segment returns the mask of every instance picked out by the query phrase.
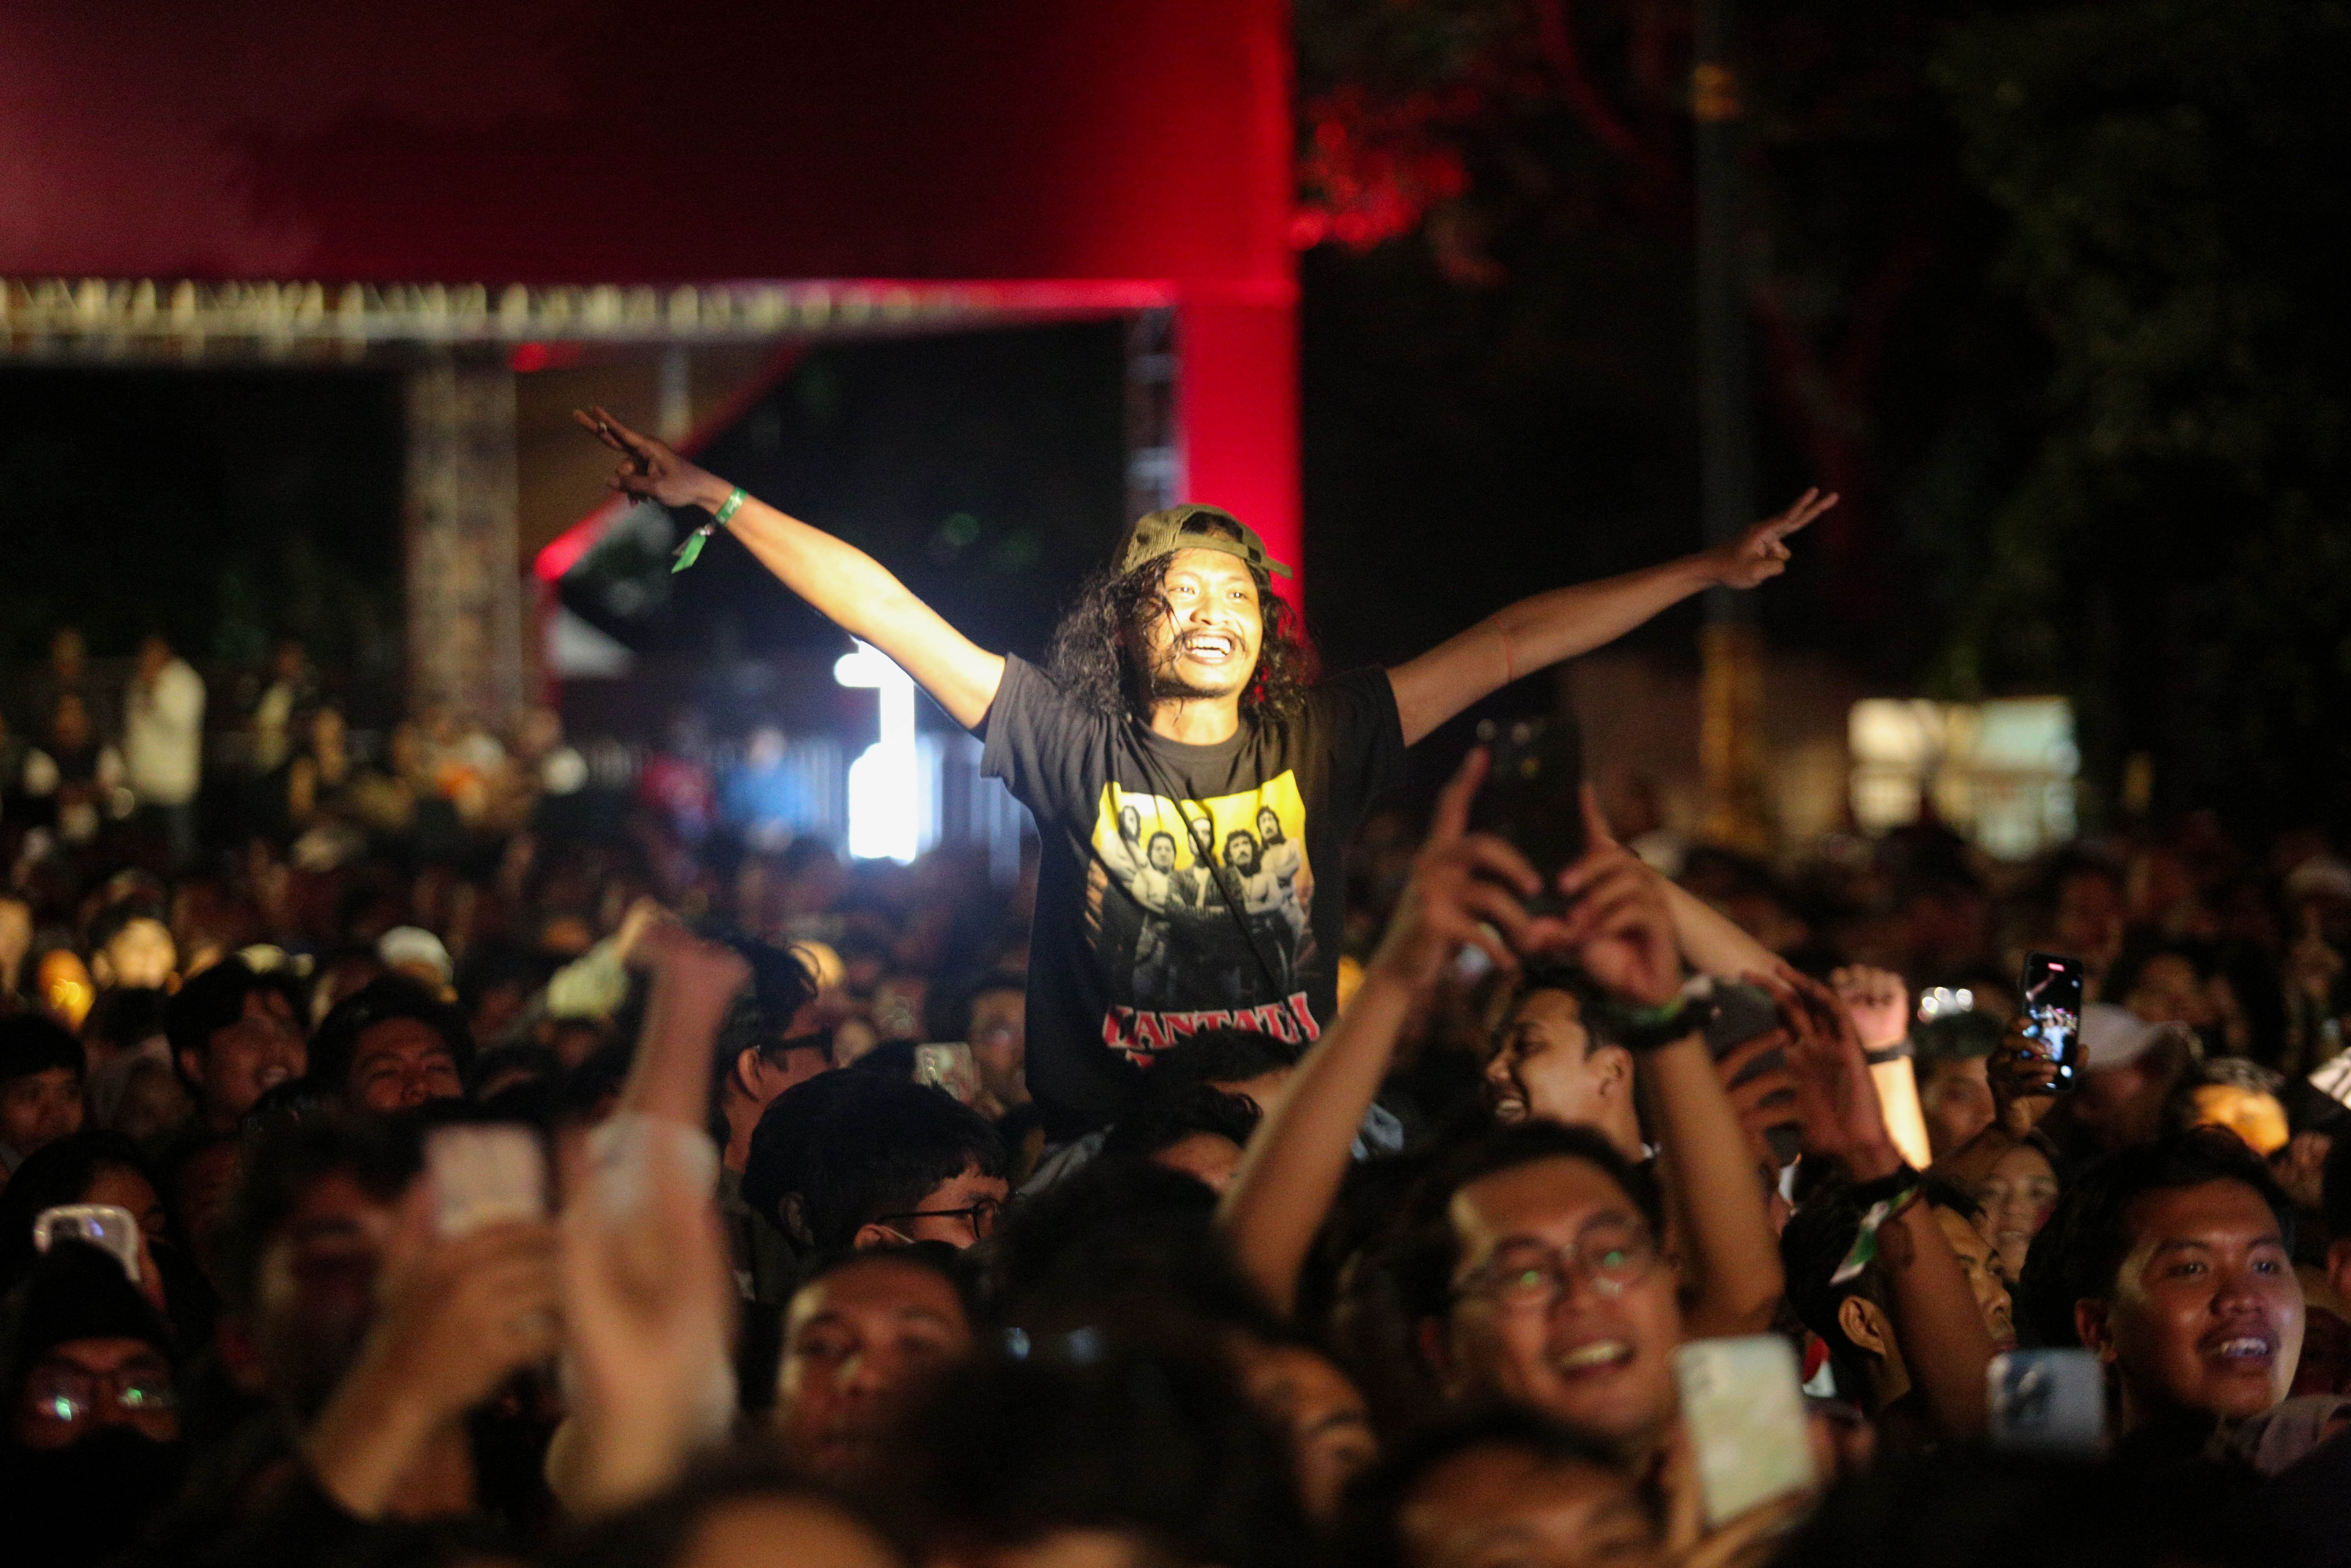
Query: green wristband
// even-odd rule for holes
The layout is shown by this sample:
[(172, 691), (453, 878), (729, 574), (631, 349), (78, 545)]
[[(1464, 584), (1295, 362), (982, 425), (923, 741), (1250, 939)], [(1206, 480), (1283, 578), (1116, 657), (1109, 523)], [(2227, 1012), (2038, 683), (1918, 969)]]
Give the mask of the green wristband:
[(738, 486), (733, 489), (710, 521), (694, 530), (677, 550), (672, 569), (674, 574), (694, 565), (709, 537), (716, 531), (726, 527), (748, 497), (745, 490)]

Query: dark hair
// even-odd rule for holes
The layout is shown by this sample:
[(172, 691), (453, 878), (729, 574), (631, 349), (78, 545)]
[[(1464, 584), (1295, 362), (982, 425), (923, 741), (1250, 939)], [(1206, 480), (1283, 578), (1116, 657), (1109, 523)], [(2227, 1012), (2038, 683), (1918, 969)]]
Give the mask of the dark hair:
[(711, 1057), (709, 1115), (715, 1136), (726, 1082), (743, 1050), (757, 1050), (764, 1060), (774, 1061), (794, 1048), (822, 1046), (830, 1053), (830, 1036), (813, 1034), (789, 1038), (787, 1033), (796, 1015), (816, 994), (816, 986), (806, 966), (795, 955), (762, 941), (740, 940), (727, 944), (751, 967), (752, 984), (735, 997), (714, 1040)]
[(1301, 1052), (1299, 1049), (1272, 1036), (1250, 1030), (1218, 1027), (1202, 1030), (1185, 1038), (1155, 1059), (1147, 1081), (1154, 1092), (1174, 1093), (1186, 1085), (1243, 1082), (1295, 1065)]
[(1204, 1083), (1188, 1083), (1169, 1093), (1151, 1092), (1134, 1103), (1111, 1124), (1102, 1144), (1101, 1157), (1106, 1160), (1144, 1160), (1196, 1134), (1210, 1133), (1245, 1147), (1260, 1122), (1260, 1108), (1245, 1096), (1220, 1092)]
[(1188, 1175), (1151, 1163), (1098, 1160), (1065, 1180), (1011, 1207), (992, 1242), (992, 1293), (998, 1319), (1032, 1330), (1070, 1329), (1098, 1322), (1154, 1322), (1207, 1321), (1262, 1330), (1272, 1322), (1259, 1294), (1236, 1269), (1215, 1222), (1217, 1196)]
[(1662, 1194), (1653, 1174), (1630, 1163), (1611, 1141), (1594, 1128), (1532, 1120), (1490, 1130), (1440, 1156), (1423, 1176), (1405, 1203), (1405, 1239), (1395, 1258), (1396, 1280), (1402, 1305), (1415, 1321), (1445, 1316), (1452, 1298), (1452, 1277), (1459, 1263), (1458, 1239), (1449, 1218), (1453, 1197), (1464, 1187), (1485, 1177), (1545, 1160), (1568, 1157), (1592, 1165), (1625, 1193), (1663, 1246), (1666, 1229)]
[(189, 980), (171, 998), (165, 1009), (164, 1026), (176, 1071), (183, 1053), (206, 1058), (214, 1034), (236, 1023), (243, 1016), (247, 997), (256, 992), (275, 992), (288, 1000), (295, 1030), (301, 1033), (308, 1015), (300, 989), (277, 972), (256, 972), (240, 958), (232, 957), (212, 966)]
[(2278, 1102), (2283, 1111), (2286, 1079), (2278, 1071), (2245, 1058), (2220, 1056), (2191, 1063), (2179, 1076), (2166, 1098), (2162, 1120), (2166, 1131), (2184, 1131), (2195, 1125), (2193, 1097), (2197, 1090), (2209, 1087), (2230, 1087), (2249, 1094), (2267, 1096)]
[(903, 1424), (899, 1439), (909, 1474), (908, 1495), (924, 1500), (931, 1537), (982, 1551), (1029, 1544), (1059, 1531), (1095, 1529), (1139, 1536), (1172, 1563), (1240, 1568), (1289, 1568), (1310, 1558), (1285, 1445), (1244, 1396), (1228, 1365), (1219, 1356), (1187, 1349), (1136, 1350), (1097, 1333), (1071, 1336), (1069, 1353), (972, 1363), (946, 1375)]
[(676, 1484), (650, 1499), (611, 1515), (601, 1515), (569, 1527), (546, 1560), (556, 1568), (667, 1568), (686, 1559), (711, 1517), (736, 1504), (794, 1501), (835, 1514), (872, 1532), (896, 1561), (907, 1561), (906, 1546), (873, 1515), (840, 1495), (795, 1474), (771, 1447), (759, 1446), (704, 1458)]
[(73, 1034), (44, 1015), (30, 1012), (0, 1018), (0, 1083), (62, 1067), (79, 1079), (85, 1074), (86, 1056), (83, 1047)]
[[(1841, 1181), (1822, 1187), (1807, 1197), (1783, 1228), (1780, 1242), (1788, 1304), (1803, 1324), (1824, 1342), (1838, 1367), (1841, 1382), (1859, 1390), (1867, 1388), (1864, 1354), (1844, 1332), (1838, 1316), (1843, 1301), (1855, 1294), (1884, 1308), (1879, 1271), (1869, 1268), (1840, 1284), (1833, 1280), (1857, 1237), (1866, 1210), (1850, 1183)], [(1981, 1208), (1966, 1192), (1938, 1179), (1922, 1182), (1924, 1202), (1959, 1213), (1972, 1221)]]
[(298, 1122), (279, 1121), (255, 1135), (241, 1160), (237, 1183), (221, 1222), (213, 1254), (214, 1282), (227, 1306), (249, 1310), (255, 1302), (261, 1262), (277, 1232), (316, 1184), (333, 1176), (347, 1176), (371, 1195), (387, 1202), (395, 1201), (422, 1166), (417, 1126), (412, 1119), (327, 1113)]
[(35, 1255), (32, 1230), (39, 1214), (51, 1207), (80, 1203), (102, 1166), (119, 1166), (139, 1174), (161, 1193), (154, 1169), (136, 1143), (120, 1133), (89, 1128), (52, 1142), (24, 1159), (0, 1193), (0, 1291), (13, 1286), (23, 1275)]
[(1026, 997), (1026, 984), (1022, 977), (993, 970), (954, 989), (936, 989), (925, 1000), (926, 1024), (931, 1040), (968, 1041), (972, 1039), (974, 1012), (980, 998), (1001, 992)]
[(1001, 1140), (984, 1119), (940, 1090), (870, 1073), (828, 1072), (790, 1088), (768, 1107), (754, 1133), (743, 1180), (744, 1199), (792, 1234), (783, 1200), (795, 1194), (799, 1201), (799, 1220), (809, 1240), (820, 1250), (849, 1247), (862, 1228), (883, 1215), (912, 1211), (925, 1196), (975, 1165), (987, 1176), (1003, 1176), (1007, 1162)]
[(920, 1241), (888, 1249), (837, 1249), (820, 1255), (798, 1277), (789, 1294), (793, 1297), (826, 1278), (852, 1268), (877, 1263), (916, 1269), (935, 1275), (954, 1292), (969, 1323), (976, 1327), (981, 1318), (982, 1283), (977, 1261), (967, 1251), (938, 1241)]
[(1616, 1043), (1604, 1032), (1605, 996), (1581, 967), (1553, 961), (1537, 960), (1526, 966), (1514, 988), (1503, 1017), (1505, 1023), (1534, 994), (1550, 990), (1566, 995), (1577, 1001), (1579, 1019), (1586, 1032), (1585, 1056), (1589, 1056), (1604, 1044)]
[[(1173, 552), (1151, 559), (1123, 576), (1108, 568), (1089, 576), (1053, 633), (1047, 660), (1049, 676), (1071, 699), (1099, 713), (1118, 717), (1147, 712), (1148, 686), (1130, 651), (1130, 637), (1165, 608), (1165, 585)], [(1249, 570), (1257, 589), (1262, 629), (1259, 657), (1249, 685), (1238, 699), (1243, 720), (1285, 721), (1302, 711), (1306, 693), (1317, 676), (1317, 659), (1296, 611), (1272, 592), (1268, 574), (1253, 567)]]
[(2137, 986), (2149, 965), (2160, 958), (2175, 957), (2188, 964), (2199, 982), (2210, 980), (2220, 972), (2218, 954), (2207, 944), (2172, 938), (2126, 944), (2099, 988), (2102, 995), (2121, 1002)]
[(99, 994), (83, 1025), (83, 1037), (123, 1048), (135, 1046), (154, 1035), (167, 1033), (168, 994), (158, 988), (114, 988)]
[[(2141, 1568), (2144, 1564), (2279, 1561), (2248, 1551), (2240, 1510), (2213, 1507), (2216, 1477), (2182, 1486), (2180, 1468), (2094, 1462), (2048, 1454), (1995, 1452), (1980, 1446), (1946, 1445), (1925, 1454), (1889, 1454), (1830, 1493), (1819, 1510), (1791, 1536), (1772, 1561), (1812, 1568), (1970, 1568), (1995, 1562), (2006, 1568)], [(2230, 1540), (2213, 1539), (2222, 1529), (2241, 1532)]]
[(2074, 1310), (2080, 1300), (2111, 1300), (2122, 1264), (2136, 1243), (2129, 1212), (2138, 1199), (2153, 1192), (2184, 1189), (2220, 1181), (2236, 1181), (2252, 1188), (2271, 1209), (2290, 1252), (2294, 1235), (2292, 1207), (2263, 1161), (2232, 1134), (2219, 1128), (2198, 1128), (2110, 1154), (2094, 1164), (2063, 1192), (2052, 1217), (2032, 1243), (2019, 1293), (2025, 1316), (2042, 1344), (2063, 1347), (2079, 1345)]
[(1576, 1465), (1621, 1476), (1630, 1488), (1635, 1481), (1615, 1450), (1595, 1439), (1555, 1424), (1522, 1406), (1496, 1405), (1474, 1409), (1414, 1429), (1349, 1485), (1337, 1545), (1329, 1560), (1356, 1568), (1407, 1568), (1412, 1561), (1399, 1526), (1417, 1490), (1439, 1468), (1463, 1456), (1486, 1449), (1506, 1449), (1526, 1454), (1548, 1469)]
[(360, 1036), (378, 1023), (399, 1019), (415, 1019), (435, 1031), (447, 1049), (461, 1077), (471, 1065), (475, 1049), (464, 1014), (404, 976), (387, 975), (375, 979), (337, 1005), (321, 1022), (309, 1045), (308, 1078), (321, 1095), (333, 1099), (346, 1098)]

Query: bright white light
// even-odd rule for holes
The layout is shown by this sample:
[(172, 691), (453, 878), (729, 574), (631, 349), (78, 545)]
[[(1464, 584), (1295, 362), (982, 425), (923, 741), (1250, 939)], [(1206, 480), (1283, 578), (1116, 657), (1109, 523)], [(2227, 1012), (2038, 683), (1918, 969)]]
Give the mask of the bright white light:
[(914, 682), (891, 660), (861, 640), (853, 652), (840, 657), (834, 667), (835, 681), (846, 687), (876, 689), (879, 701), (880, 738), (850, 766), (848, 780), (848, 853), (858, 859), (891, 859), (904, 864), (915, 859), (926, 811), (914, 730)]

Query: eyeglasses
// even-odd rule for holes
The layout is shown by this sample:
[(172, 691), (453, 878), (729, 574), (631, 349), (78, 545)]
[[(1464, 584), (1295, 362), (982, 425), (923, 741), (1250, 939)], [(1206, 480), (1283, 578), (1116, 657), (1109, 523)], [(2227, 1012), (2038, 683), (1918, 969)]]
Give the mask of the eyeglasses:
[(984, 1239), (991, 1234), (1002, 1206), (999, 1200), (983, 1197), (967, 1207), (949, 1209), (925, 1209), (877, 1216), (873, 1222), (896, 1228), (894, 1222), (930, 1219), (961, 1220), (967, 1223), (975, 1239)]
[(169, 1374), (151, 1369), (97, 1375), (78, 1369), (51, 1366), (36, 1368), (26, 1381), (25, 1395), (32, 1412), (42, 1418), (64, 1424), (80, 1423), (98, 1416), (107, 1401), (124, 1415), (133, 1416), (171, 1412), (178, 1404)]
[(1572, 1281), (1581, 1278), (1598, 1297), (1617, 1298), (1644, 1278), (1656, 1258), (1656, 1245), (1646, 1226), (1636, 1220), (1601, 1218), (1585, 1225), (1573, 1242), (1556, 1248), (1524, 1240), (1508, 1244), (1455, 1287), (1454, 1297), (1484, 1296), (1504, 1310), (1549, 1308), (1566, 1293)]

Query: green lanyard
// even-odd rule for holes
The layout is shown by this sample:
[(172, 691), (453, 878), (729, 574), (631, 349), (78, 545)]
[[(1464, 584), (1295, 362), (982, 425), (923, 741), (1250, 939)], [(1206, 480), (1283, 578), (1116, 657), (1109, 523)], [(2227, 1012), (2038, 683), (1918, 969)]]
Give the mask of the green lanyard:
[(674, 574), (695, 565), (707, 539), (718, 529), (725, 528), (747, 498), (747, 492), (739, 486), (734, 488), (711, 520), (694, 530), (676, 551), (671, 570)]

